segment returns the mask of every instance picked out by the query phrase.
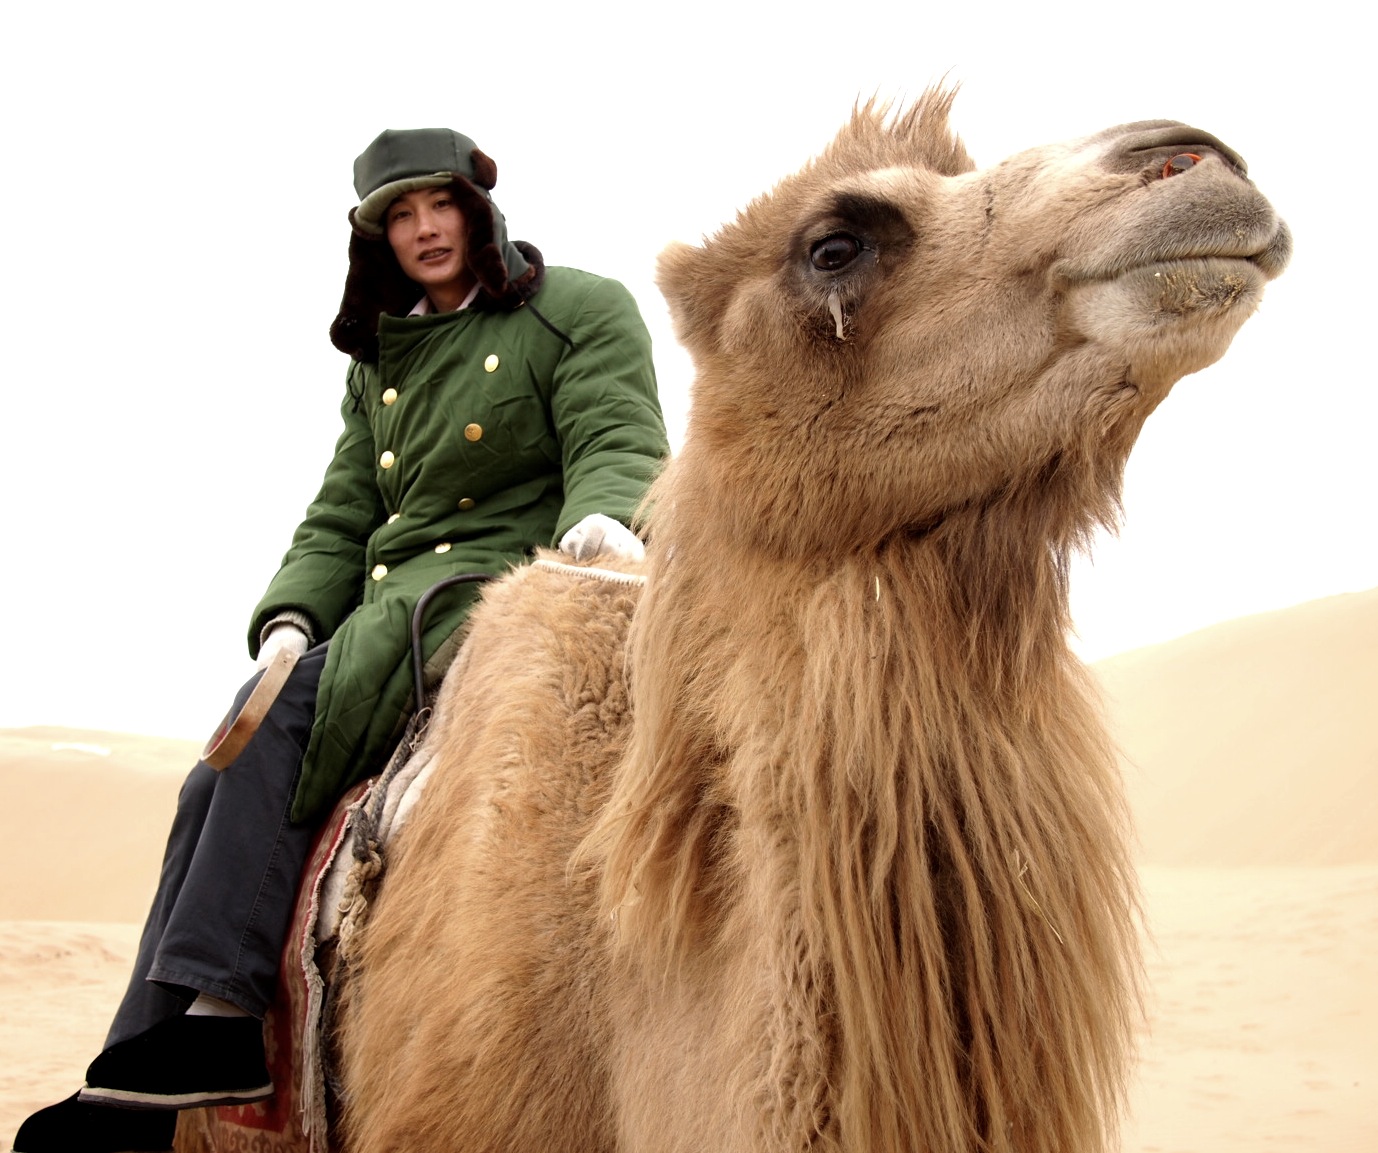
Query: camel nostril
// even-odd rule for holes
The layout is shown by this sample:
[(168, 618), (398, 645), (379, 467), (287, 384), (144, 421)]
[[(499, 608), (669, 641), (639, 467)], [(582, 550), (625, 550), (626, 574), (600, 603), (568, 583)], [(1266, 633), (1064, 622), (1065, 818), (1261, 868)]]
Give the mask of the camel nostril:
[(1201, 162), (1202, 157), (1194, 153), (1182, 153), (1174, 156), (1165, 163), (1162, 170), (1162, 177), (1166, 178), (1183, 172)]

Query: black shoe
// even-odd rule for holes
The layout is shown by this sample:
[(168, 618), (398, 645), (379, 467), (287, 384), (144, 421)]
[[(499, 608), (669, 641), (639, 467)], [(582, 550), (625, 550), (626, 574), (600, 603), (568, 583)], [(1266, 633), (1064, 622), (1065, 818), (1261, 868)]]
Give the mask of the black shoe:
[(86, 1083), (78, 1095), (81, 1102), (138, 1108), (171, 1109), (252, 1102), (271, 1096), (274, 1090), (266, 1067), (261, 1022), (254, 1017), (178, 1016), (105, 1050), (87, 1069)]
[(64, 1101), (36, 1112), (24, 1122), (14, 1140), (11, 1153), (167, 1153), (172, 1150), (176, 1123), (176, 1112), (122, 1109), (80, 1102), (75, 1094)]

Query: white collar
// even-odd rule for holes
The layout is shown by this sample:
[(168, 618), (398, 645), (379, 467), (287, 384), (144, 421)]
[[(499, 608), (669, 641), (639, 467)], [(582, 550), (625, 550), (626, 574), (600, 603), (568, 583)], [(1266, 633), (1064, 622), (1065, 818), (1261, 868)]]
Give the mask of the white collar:
[[(434, 312), (429, 296), (423, 296), (407, 315), (412, 317), (429, 315)], [(467, 295), (455, 311), (467, 309), (477, 296), (480, 287), (476, 281)]]

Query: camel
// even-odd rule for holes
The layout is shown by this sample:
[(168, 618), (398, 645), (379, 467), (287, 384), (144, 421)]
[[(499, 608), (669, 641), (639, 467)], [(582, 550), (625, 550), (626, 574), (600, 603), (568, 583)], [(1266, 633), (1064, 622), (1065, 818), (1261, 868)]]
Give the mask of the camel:
[(1209, 133), (1163, 119), (1123, 125), (977, 169), (949, 125), (953, 91), (932, 88), (905, 111), (864, 102), (825, 150), (698, 246), (674, 245), (660, 256), (657, 280), (697, 371), (685, 441), (647, 497), (644, 569), (570, 568), (545, 556), (487, 589), (460, 661), (446, 678), (425, 743), (437, 762), (422, 802), (393, 846), (342, 994), (339, 1037), (343, 1147), (353, 1153), (632, 1153), (896, 1153), (1101, 1153), (1114, 1147), (1140, 1011), (1137, 896), (1118, 772), (1088, 673), (1069, 650), (1068, 558), (1118, 517), (1122, 469), (1144, 421), (1179, 379), (1216, 361), (1290, 257), (1291, 237), (1236, 153)]

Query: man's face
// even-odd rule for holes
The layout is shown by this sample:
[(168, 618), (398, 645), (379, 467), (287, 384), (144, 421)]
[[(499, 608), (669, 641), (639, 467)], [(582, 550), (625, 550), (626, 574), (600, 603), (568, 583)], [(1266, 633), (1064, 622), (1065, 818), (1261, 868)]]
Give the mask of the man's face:
[(387, 238), (404, 273), (423, 288), (438, 307), (445, 307), (437, 296), (465, 295), (474, 282), (465, 264), (467, 233), (465, 219), (449, 187), (414, 190), (403, 194), (389, 205), (385, 217)]

